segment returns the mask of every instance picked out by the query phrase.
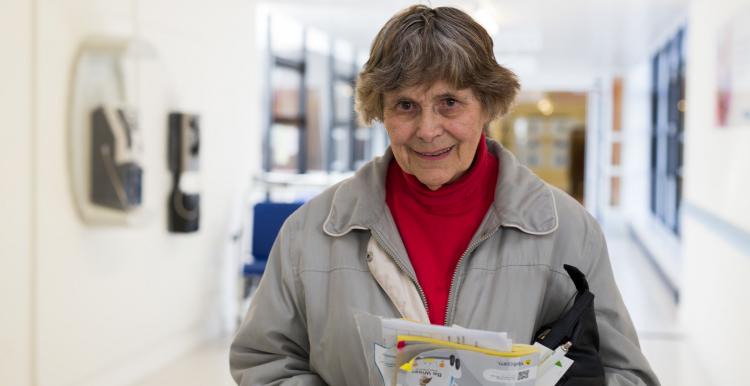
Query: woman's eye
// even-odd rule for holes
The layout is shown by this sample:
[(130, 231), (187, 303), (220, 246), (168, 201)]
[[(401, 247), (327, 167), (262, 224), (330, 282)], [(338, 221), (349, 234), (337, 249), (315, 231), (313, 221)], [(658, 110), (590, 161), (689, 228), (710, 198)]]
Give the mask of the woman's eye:
[(457, 99), (451, 98), (446, 98), (441, 100), (441, 102), (439, 105), (438, 110), (442, 115), (447, 116), (453, 117), (461, 111), (461, 103)]
[(397, 107), (401, 110), (407, 110), (405, 111), (411, 110), (414, 106), (415, 105), (411, 102), (407, 101), (399, 101)]

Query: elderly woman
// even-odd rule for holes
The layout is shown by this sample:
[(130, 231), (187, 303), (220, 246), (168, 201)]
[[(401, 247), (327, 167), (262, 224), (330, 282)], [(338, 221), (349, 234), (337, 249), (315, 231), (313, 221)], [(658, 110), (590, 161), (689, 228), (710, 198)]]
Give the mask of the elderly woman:
[(399, 13), (387, 22), (373, 42), (369, 59), (359, 76), (356, 90), (359, 114), (366, 121), (382, 121), (391, 140), (389, 151), (362, 167), (355, 176), (332, 187), (300, 208), (286, 221), (273, 248), (269, 262), (245, 320), (231, 348), (231, 374), (240, 385), (288, 384), (299, 385), (368, 385), (368, 372), (353, 313), (360, 310), (385, 317), (403, 317), (424, 322), (508, 332), (515, 342), (532, 342), (535, 330), (558, 317), (576, 292), (562, 266), (571, 263), (587, 275), (592, 293), (596, 294), (596, 318), (601, 339), (600, 354), (608, 385), (658, 384), (639, 348), (636, 333), (615, 284), (602, 232), (592, 217), (572, 198), (545, 183), (517, 162), (513, 155), (483, 135), (488, 123), (506, 112), (520, 87), (515, 75), (495, 62), (490, 35), (468, 15), (454, 8), (414, 6)]

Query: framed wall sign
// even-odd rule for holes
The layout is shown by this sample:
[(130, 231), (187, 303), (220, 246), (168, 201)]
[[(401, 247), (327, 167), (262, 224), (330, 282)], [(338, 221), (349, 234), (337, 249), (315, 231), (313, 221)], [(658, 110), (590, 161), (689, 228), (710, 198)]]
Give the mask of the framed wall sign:
[(750, 7), (745, 7), (740, 12), (736, 13), (722, 25), (718, 28), (717, 43), (717, 99), (716, 108), (717, 125), (722, 128), (743, 126), (750, 127), (750, 64), (750, 23), (746, 22), (750, 19)]

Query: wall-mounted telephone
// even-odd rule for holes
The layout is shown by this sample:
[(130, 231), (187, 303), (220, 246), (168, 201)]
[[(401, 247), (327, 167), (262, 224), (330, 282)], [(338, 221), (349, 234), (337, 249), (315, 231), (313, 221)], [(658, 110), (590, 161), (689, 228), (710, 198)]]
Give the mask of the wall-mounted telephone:
[(90, 199), (94, 204), (110, 208), (126, 211), (138, 208), (142, 201), (142, 178), (143, 170), (140, 158), (140, 150), (138, 132), (134, 116), (125, 109), (105, 105), (95, 108), (91, 115), (91, 180)]
[(169, 165), (173, 178), (173, 187), (169, 200), (169, 230), (173, 232), (187, 233), (197, 231), (199, 227), (200, 200), (198, 175), (199, 167), (200, 138), (199, 117), (193, 114), (177, 113), (169, 113)]

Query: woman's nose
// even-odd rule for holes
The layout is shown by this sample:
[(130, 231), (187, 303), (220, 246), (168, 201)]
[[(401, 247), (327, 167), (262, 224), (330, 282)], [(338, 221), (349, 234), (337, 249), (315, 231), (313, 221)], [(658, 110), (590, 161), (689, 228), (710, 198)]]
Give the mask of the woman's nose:
[(421, 114), (417, 129), (416, 136), (423, 141), (429, 143), (439, 136), (443, 134), (443, 123), (440, 115), (431, 109), (425, 109)]

